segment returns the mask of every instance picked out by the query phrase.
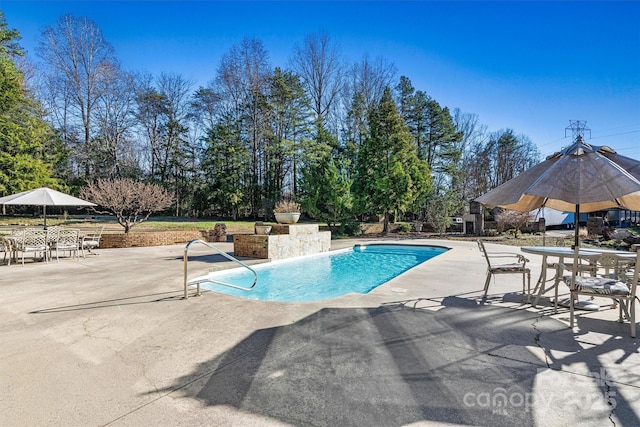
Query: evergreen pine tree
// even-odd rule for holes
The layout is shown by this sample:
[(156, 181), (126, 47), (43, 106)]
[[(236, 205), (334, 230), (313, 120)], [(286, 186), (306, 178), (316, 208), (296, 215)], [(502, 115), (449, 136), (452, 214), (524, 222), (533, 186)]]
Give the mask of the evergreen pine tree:
[(417, 158), (413, 145), (413, 138), (400, 115), (392, 98), (390, 89), (387, 87), (377, 108), (373, 109), (369, 117), (370, 131), (362, 146), (358, 156), (354, 186), (359, 211), (365, 213), (382, 214), (384, 218), (383, 233), (388, 233), (390, 214), (402, 214), (426, 193), (430, 182), (427, 165)]
[(10, 30), (2, 13), (0, 10), (0, 196), (44, 186), (63, 189), (53, 175), (54, 167), (61, 161), (62, 155), (59, 142), (54, 132), (41, 118), (40, 105), (30, 97), (24, 85), (23, 76), (13, 60), (14, 56), (23, 54), (17, 42), (20, 37), (16, 30)]

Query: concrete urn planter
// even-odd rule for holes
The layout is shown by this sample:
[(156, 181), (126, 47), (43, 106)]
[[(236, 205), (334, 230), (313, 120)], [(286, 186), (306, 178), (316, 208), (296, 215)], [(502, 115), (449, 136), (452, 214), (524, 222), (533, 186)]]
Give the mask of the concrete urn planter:
[(280, 224), (294, 224), (298, 221), (300, 217), (300, 213), (298, 212), (292, 212), (290, 213), (274, 213), (276, 221)]
[(272, 226), (268, 225), (256, 225), (255, 228), (255, 233), (258, 235), (267, 235), (271, 232)]

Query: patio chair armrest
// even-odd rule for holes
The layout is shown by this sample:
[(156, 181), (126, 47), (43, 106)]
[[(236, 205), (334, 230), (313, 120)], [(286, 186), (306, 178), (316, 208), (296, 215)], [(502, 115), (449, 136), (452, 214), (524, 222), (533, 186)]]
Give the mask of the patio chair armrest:
[(519, 262), (523, 263), (530, 262), (527, 258), (522, 255), (517, 253), (499, 252), (494, 252), (490, 253), (486, 253), (489, 258), (517, 258)]
[(561, 276), (563, 271), (568, 270), (570, 270), (570, 267), (566, 264), (561, 262), (557, 262), (552, 264), (553, 268), (557, 269), (556, 270), (556, 277), (560, 277)]
[(521, 254), (508, 252), (487, 252), (488, 255), (494, 257), (518, 257), (522, 256)]

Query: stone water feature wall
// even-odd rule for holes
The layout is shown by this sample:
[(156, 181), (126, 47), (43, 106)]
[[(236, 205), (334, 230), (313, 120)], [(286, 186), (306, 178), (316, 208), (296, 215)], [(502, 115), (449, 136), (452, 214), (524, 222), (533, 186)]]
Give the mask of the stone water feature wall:
[(319, 231), (318, 224), (294, 224), (286, 225), (278, 224), (273, 226), (270, 235), (243, 234), (233, 235), (234, 251), (234, 256), (276, 260), (305, 255), (315, 254), (329, 251), (331, 244), (331, 231)]

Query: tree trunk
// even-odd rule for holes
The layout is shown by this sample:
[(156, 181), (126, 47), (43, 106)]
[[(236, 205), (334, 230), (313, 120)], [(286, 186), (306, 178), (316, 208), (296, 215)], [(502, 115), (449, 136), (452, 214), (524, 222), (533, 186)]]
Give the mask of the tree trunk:
[(382, 234), (386, 235), (389, 231), (389, 213), (387, 212), (384, 213), (383, 229)]

